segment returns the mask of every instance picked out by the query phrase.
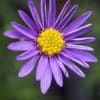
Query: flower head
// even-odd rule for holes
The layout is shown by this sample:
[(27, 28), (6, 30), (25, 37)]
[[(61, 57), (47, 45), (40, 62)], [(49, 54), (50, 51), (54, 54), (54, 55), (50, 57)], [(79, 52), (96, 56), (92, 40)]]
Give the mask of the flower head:
[(20, 70), (18, 74), (19, 77), (24, 77), (31, 73), (37, 62), (36, 75), (36, 81), (40, 81), (40, 85), (42, 93), (44, 94), (47, 92), (51, 85), (52, 79), (54, 77), (56, 83), (61, 87), (63, 86), (63, 80), (62, 71), (68, 79), (69, 75), (68, 71), (69, 69), (71, 70), (79, 76), (83, 78), (85, 78), (85, 74), (77, 67), (77, 65), (81, 65), (82, 67), (87, 68), (89, 67), (88, 62), (96, 62), (97, 60), (93, 55), (89, 53), (89, 51), (93, 51), (93, 48), (83, 45), (86, 43), (92, 42), (96, 39), (92, 37), (84, 37), (84, 34), (90, 30), (93, 24), (89, 24), (83, 25), (86, 20), (91, 16), (92, 12), (93, 11), (89, 11), (83, 14), (79, 17), (76, 19), (72, 21), (71, 20), (78, 8), (78, 5), (73, 6), (72, 9), (69, 10), (67, 14), (66, 13), (68, 8), (69, 8), (71, 1), (69, 0), (66, 2), (61, 11), (58, 17), (56, 19), (56, 0), (49, 0), (49, 9), (47, 12), (46, 5), (46, 0), (41, 0), (40, 7), (41, 12), (41, 16), (38, 15), (37, 9), (34, 3), (30, 0), (28, 2), (28, 4), (29, 8), (32, 15), (32, 19), (22, 10), (18, 10), (19, 15), (24, 22), (28, 26), (26, 27), (16, 22), (12, 22), (11, 24), (13, 28), (12, 30), (9, 30), (4, 33), (7, 37), (14, 39), (18, 39), (19, 40), (8, 45), (8, 50), (18, 51), (23, 52), (19, 55), (18, 55), (16, 59), (20, 61), (28, 60), (23, 66)]

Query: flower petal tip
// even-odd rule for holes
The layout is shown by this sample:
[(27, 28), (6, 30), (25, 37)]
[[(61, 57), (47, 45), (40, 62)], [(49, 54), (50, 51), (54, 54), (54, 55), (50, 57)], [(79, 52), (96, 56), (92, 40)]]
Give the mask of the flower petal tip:
[(20, 16), (22, 12), (23, 14), (23, 10), (19, 9), (18, 8), (18, 13)]
[(64, 75), (68, 78), (69, 78), (69, 74)]
[(93, 24), (91, 23), (89, 24), (87, 25), (89, 26), (93, 26)]
[(19, 79), (20, 78), (23, 78), (27, 76), (29, 73), (28, 72), (24, 72), (24, 70), (20, 70), (18, 74)]
[(10, 43), (7, 47), (7, 49), (12, 50), (11, 47), (12, 49), (12, 45)]
[(88, 11), (87, 13), (90, 17), (93, 13), (93, 11)]
[(86, 16), (88, 20), (88, 18), (93, 14), (93, 11), (88, 11), (84, 13), (83, 16)]
[(9, 36), (8, 33), (9, 35), (8, 31), (5, 31), (4, 34), (4, 36), (8, 37)]
[(87, 78), (86, 77), (86, 75), (82, 76), (83, 79)]
[(12, 26), (15, 26), (16, 22), (15, 23), (14, 21), (10, 23)]
[(70, 5), (72, 1), (73, 0), (67, 0), (67, 4), (69, 4)]
[(95, 57), (94, 62), (98, 62), (98, 59), (96, 58)]
[(20, 78), (22, 78), (26, 76), (20, 72), (18, 74), (19, 79)]
[(16, 57), (16, 61), (20, 61), (22, 60), (18, 57)]
[(47, 90), (41, 89), (42, 94), (45, 95), (47, 92)]
[(34, 4), (32, 0), (28, 0), (28, 5), (32, 5), (31, 4), (33, 5)]
[(58, 83), (59, 87), (63, 87), (63, 81)]
[(83, 73), (80, 77), (84, 79), (86, 78), (86, 75)]
[(77, 9), (78, 9), (79, 5), (77, 3), (74, 7)]

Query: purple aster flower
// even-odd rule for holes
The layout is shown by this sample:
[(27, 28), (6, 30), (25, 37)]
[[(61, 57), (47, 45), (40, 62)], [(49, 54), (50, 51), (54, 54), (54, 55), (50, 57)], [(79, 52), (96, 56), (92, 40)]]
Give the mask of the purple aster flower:
[(49, 8), (47, 12), (46, 0), (41, 0), (40, 7), (41, 12), (41, 16), (38, 15), (37, 9), (34, 3), (30, 0), (28, 2), (28, 4), (29, 8), (32, 15), (32, 19), (22, 10), (18, 10), (19, 15), (23, 21), (24, 21), (27, 26), (27, 27), (17, 23), (18, 22), (12, 22), (11, 24), (13, 28), (12, 30), (9, 30), (4, 33), (7, 37), (14, 39), (18, 39), (19, 40), (8, 45), (8, 50), (18, 51), (22, 52), (21, 54), (17, 56), (16, 60), (21, 61), (28, 60), (22, 67), (17, 75), (22, 78), (30, 74), (33, 70), (35, 66), (36, 65), (37, 65), (36, 72), (36, 80), (41, 82), (40, 83), (40, 87), (43, 94), (45, 94), (48, 90), (50, 88), (53, 77), (54, 77), (55, 82), (61, 87), (63, 86), (63, 79), (62, 72), (68, 79), (69, 75), (68, 71), (69, 69), (71, 70), (79, 76), (85, 79), (85, 75), (80, 69), (77, 65), (80, 65), (85, 68), (89, 68), (89, 66), (88, 62), (95, 62), (98, 60), (88, 51), (93, 51), (93, 48), (83, 45), (94, 41), (96, 39), (93, 37), (84, 37), (83, 35), (88, 32), (91, 28), (93, 24), (89, 24), (83, 25), (86, 20), (91, 16), (92, 12), (93, 11), (90, 11), (86, 12), (76, 19), (71, 22), (71, 20), (73, 16), (76, 12), (78, 8), (78, 5), (74, 5), (68, 12), (66, 15), (66, 13), (70, 5), (71, 1), (69, 0), (66, 2), (61, 11), (59, 15), (56, 20), (56, 0), (49, 0)]

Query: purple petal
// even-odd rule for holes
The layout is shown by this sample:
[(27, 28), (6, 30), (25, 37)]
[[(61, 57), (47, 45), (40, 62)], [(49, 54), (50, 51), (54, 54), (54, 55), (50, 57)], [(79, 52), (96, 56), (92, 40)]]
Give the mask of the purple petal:
[(95, 41), (95, 38), (93, 37), (85, 37), (81, 38), (75, 38), (68, 41), (68, 43), (75, 44), (82, 44), (89, 43)]
[(25, 64), (23, 66), (20, 70), (18, 74), (18, 77), (24, 77), (30, 74), (34, 68), (37, 60), (37, 57), (34, 57)]
[(43, 94), (46, 94), (48, 90), (50, 87), (52, 80), (52, 75), (51, 71), (49, 67), (51, 66), (49, 65), (48, 65), (45, 71), (43, 76), (40, 81), (41, 90)]
[(51, 70), (53, 74), (55, 80), (57, 84), (61, 87), (63, 86), (63, 79), (61, 71), (55, 59), (55, 57), (51, 57), (50, 60), (50, 64)]
[(49, 57), (42, 55), (37, 66), (36, 75), (36, 80), (39, 81), (42, 77), (47, 67), (48, 63), (48, 58)]
[(25, 36), (24, 36), (19, 32), (18, 31), (13, 29), (14, 30), (9, 30), (5, 32), (4, 31), (4, 35), (10, 38), (17, 39), (21, 38), (25, 38)]
[(68, 13), (61, 21), (57, 26), (56, 29), (59, 29), (61, 32), (65, 26), (66, 26), (73, 16), (77, 10), (78, 9), (78, 5), (75, 5)]
[(10, 44), (9, 44), (7, 48), (10, 50), (17, 51), (23, 51), (32, 50), (37, 47), (35, 45), (33, 42), (27, 41), (22, 41), (20, 42), (14, 42)]
[(80, 58), (79, 58), (74, 55), (73, 54), (73, 53), (68, 50), (66, 50), (62, 52), (61, 55), (62, 55), (66, 58), (71, 60), (77, 63), (86, 68), (89, 68), (89, 65), (84, 61)]
[(70, 49), (70, 52), (76, 56), (77, 57), (83, 60), (83, 61), (92, 62), (97, 62), (97, 58), (88, 52), (82, 50), (78, 50), (78, 51), (74, 49)]
[(49, 6), (48, 19), (48, 27), (52, 27), (53, 26), (55, 22), (56, 12), (56, 0), (49, 0)]
[(79, 76), (83, 78), (85, 78), (85, 74), (73, 63), (69, 60), (67, 58), (61, 57), (62, 61), (66, 66), (66, 67), (70, 69), (74, 72)]
[(71, 0), (67, 0), (60, 13), (55, 23), (54, 27), (56, 27), (60, 21), (61, 21), (65, 14), (67, 9), (68, 9), (71, 3)]
[(32, 57), (34, 57), (34, 56), (39, 54), (39, 51), (35, 49), (34, 49), (30, 51), (27, 51), (17, 56), (16, 60), (23, 61), (21, 60), (26, 60)]
[(69, 74), (67, 70), (63, 64), (59, 56), (58, 55), (58, 59), (56, 59), (59, 67), (60, 67), (62, 71), (67, 78), (69, 77)]
[(41, 0), (41, 8), (40, 6), (41, 10), (41, 14), (42, 24), (43, 28), (46, 28), (47, 24), (47, 18), (46, 5), (46, 0)]
[(81, 45), (78, 45), (68, 44), (68, 42), (66, 47), (68, 48), (80, 50), (84, 50), (93, 51), (94, 49), (90, 47)]
[(78, 37), (89, 31), (92, 27), (92, 24), (88, 24), (88, 25), (83, 26), (75, 30), (68, 33), (65, 33), (64, 35), (67, 40), (71, 40), (70, 39)]
[(39, 30), (40, 30), (41, 27), (42, 29), (41, 21), (39, 16), (35, 5), (32, 0), (29, 0), (28, 2), (29, 8), (33, 17), (34, 20)]
[(36, 35), (36, 28), (35, 30), (36, 26), (30, 17), (22, 10), (18, 10), (19, 15), (21, 18), (29, 28), (31, 28)]
[(63, 31), (65, 33), (67, 33), (78, 28), (79, 27), (92, 15), (92, 11), (89, 11), (85, 13), (79, 17), (66, 27)]
[(31, 39), (36, 39), (36, 38), (32, 32), (32, 31), (21, 25), (15, 22), (13, 22), (11, 23), (14, 28), (23, 35)]

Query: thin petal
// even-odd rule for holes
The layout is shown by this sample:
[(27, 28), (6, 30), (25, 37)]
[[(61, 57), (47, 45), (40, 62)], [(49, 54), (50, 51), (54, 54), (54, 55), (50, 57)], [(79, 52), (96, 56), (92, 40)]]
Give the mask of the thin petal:
[(64, 74), (68, 79), (69, 75), (69, 74), (67, 70), (63, 64), (59, 56), (58, 56), (56, 60), (57, 60), (58, 65), (61, 69)]
[(49, 0), (49, 6), (48, 19), (48, 27), (52, 27), (53, 26), (55, 22), (56, 12), (56, 0)]
[(32, 34), (32, 31), (21, 25), (15, 22), (12, 22), (11, 25), (19, 32), (23, 35), (31, 39), (35, 39), (37, 37), (35, 37), (33, 32)]
[(32, 0), (29, 0), (28, 2), (29, 8), (33, 17), (34, 20), (39, 30), (40, 30), (41, 27), (42, 29), (41, 21), (39, 16), (35, 5)]
[(20, 42), (14, 42), (10, 44), (9, 44), (7, 48), (10, 50), (17, 51), (23, 51), (32, 50), (37, 47), (35, 45), (33, 42), (27, 41), (22, 41)]
[(25, 36), (21, 34), (21, 33), (16, 30), (12, 29), (14, 30), (9, 30), (5, 32), (4, 31), (4, 35), (10, 38), (15, 39), (25, 38)]
[(39, 54), (39, 50), (34, 49), (30, 51), (27, 51), (17, 56), (16, 60), (23, 61), (21, 60), (26, 60), (38, 54)]
[(54, 27), (56, 27), (60, 21), (61, 21), (65, 14), (71, 3), (71, 0), (67, 0), (60, 13), (55, 23)]
[(47, 24), (47, 19), (46, 6), (46, 0), (41, 0), (41, 8), (40, 6), (41, 10), (41, 14), (42, 24), (43, 28), (46, 28)]
[(31, 28), (36, 35), (36, 28), (35, 30), (36, 26), (30, 17), (22, 10), (18, 10), (19, 15), (21, 18), (29, 28)]
[(95, 38), (93, 37), (85, 37), (81, 38), (75, 38), (68, 41), (69, 43), (74, 44), (83, 44), (93, 42), (95, 41)]
[(67, 42), (67, 46), (65, 47), (73, 49), (82, 50), (93, 51), (94, 49), (90, 47), (81, 45), (77, 45), (69, 44)]
[(89, 11), (85, 13), (81, 15), (81, 16), (76, 19), (63, 30), (64, 33), (67, 33), (78, 28), (79, 27), (92, 15), (92, 11)]
[(18, 74), (18, 77), (24, 77), (30, 74), (34, 68), (37, 60), (37, 57), (34, 57), (25, 64), (23, 66), (20, 70)]
[(49, 57), (42, 55), (37, 66), (36, 75), (36, 80), (38, 80), (39, 81), (43, 75), (47, 67), (48, 63), (48, 58)]
[(79, 58), (74, 55), (73, 56), (73, 52), (72, 54), (69, 50), (66, 50), (62, 52), (61, 55), (62, 55), (66, 58), (71, 60), (77, 63), (86, 68), (89, 68), (89, 66), (85, 61), (80, 58)]
[(92, 28), (92, 24), (88, 24), (88, 25), (83, 26), (75, 30), (68, 33), (65, 33), (64, 35), (67, 40), (69, 40), (80, 36), (86, 33)]
[(78, 51), (74, 49), (70, 49), (70, 52), (79, 58), (80, 58), (85, 61), (90, 62), (97, 62), (97, 58), (88, 52), (82, 50), (78, 50)]
[(54, 57), (51, 57), (50, 60), (50, 66), (55, 80), (57, 84), (61, 87), (63, 86), (63, 79), (61, 71)]
[(66, 66), (66, 67), (70, 69), (74, 72), (79, 76), (83, 78), (85, 78), (85, 74), (73, 63), (69, 60), (63, 57), (61, 57), (62, 61)]
[(42, 93), (45, 94), (46, 94), (51, 85), (52, 79), (52, 74), (50, 69), (50, 65), (48, 65), (45, 71), (43, 76), (40, 81), (40, 85)]
[(78, 9), (78, 5), (75, 5), (68, 13), (57, 26), (56, 28), (60, 30), (61, 32), (65, 26), (66, 26), (73, 16), (77, 10)]

